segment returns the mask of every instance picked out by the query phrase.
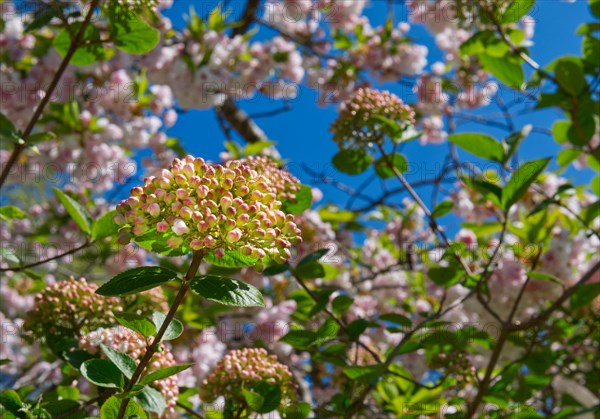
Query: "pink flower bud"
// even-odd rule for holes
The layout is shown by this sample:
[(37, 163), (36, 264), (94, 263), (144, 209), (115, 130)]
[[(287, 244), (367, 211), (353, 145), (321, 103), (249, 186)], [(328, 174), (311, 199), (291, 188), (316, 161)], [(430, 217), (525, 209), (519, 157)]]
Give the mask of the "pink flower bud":
[(153, 203), (148, 206), (147, 211), (152, 217), (158, 217), (161, 211), (160, 205), (156, 203)]
[(188, 197), (189, 194), (187, 190), (182, 188), (180, 188), (176, 190), (176, 196), (179, 200), (183, 200)]
[(231, 243), (235, 243), (241, 239), (242, 235), (242, 231), (238, 228), (234, 228), (234, 229), (228, 232), (227, 235), (227, 241), (229, 241)]
[(169, 224), (165, 221), (160, 221), (156, 226), (156, 230), (161, 233), (167, 232), (169, 228)]
[(173, 224), (171, 228), (172, 231), (176, 234), (180, 236), (184, 234), (186, 234), (190, 231), (184, 221), (180, 219), (176, 219)]
[(202, 241), (198, 239), (195, 239), (190, 242), (190, 247), (194, 250), (200, 250), (204, 248), (204, 245)]

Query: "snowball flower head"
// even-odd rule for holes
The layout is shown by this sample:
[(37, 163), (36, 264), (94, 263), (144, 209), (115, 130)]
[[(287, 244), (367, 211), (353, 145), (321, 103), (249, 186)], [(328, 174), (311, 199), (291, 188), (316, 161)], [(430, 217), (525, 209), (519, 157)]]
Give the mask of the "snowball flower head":
[(404, 127), (414, 124), (415, 120), (414, 110), (403, 102), (399, 97), (387, 91), (380, 91), (367, 88), (359, 88), (351, 98), (342, 103), (338, 117), (330, 129), (334, 135), (333, 139), (342, 148), (359, 148), (372, 143), (384, 144), (385, 136), (390, 136), (392, 131), (386, 120), (392, 121)]
[[(201, 158), (187, 157), (183, 160), (175, 159), (169, 169), (164, 169), (159, 177), (151, 176), (145, 179), (144, 185), (131, 189), (131, 196), (117, 206), (116, 223), (125, 227), (121, 233), (131, 233), (143, 247), (150, 240), (156, 242), (149, 249), (173, 255), (199, 251), (221, 258), (232, 252), (237, 252), (256, 261), (255, 267), (271, 261), (281, 263), (290, 257), (290, 247), (301, 242), (300, 230), (295, 224), (293, 215), (284, 213), (281, 209), (283, 200), (293, 200), (300, 185), (295, 178), (275, 165), (259, 158), (243, 161), (233, 160), (223, 164), (208, 164)], [(164, 248), (155, 246), (158, 241)]]
[(265, 383), (278, 386), (281, 391), (281, 405), (284, 406), (296, 399), (296, 388), (292, 373), (287, 366), (279, 362), (275, 355), (269, 355), (264, 348), (245, 348), (238, 350), (233, 350), (220, 360), (215, 368), (202, 383), (200, 387), (200, 396), (203, 401), (212, 402), (220, 396), (225, 396), (242, 403), (244, 402), (243, 389), (251, 390), (261, 383)]
[[(114, 350), (127, 354), (137, 362), (142, 359), (146, 351), (146, 342), (143, 336), (124, 327), (120, 326), (109, 328), (100, 328), (79, 338), (79, 344), (80, 348), (92, 354), (100, 354), (100, 344), (104, 345)], [(177, 375), (173, 375), (153, 382), (152, 386), (157, 388), (161, 392), (165, 399), (166, 403), (166, 409), (162, 417), (167, 418), (175, 417), (175, 413), (174, 409), (179, 392), (178, 381)], [(168, 345), (163, 344), (163, 350), (154, 354), (150, 360), (149, 365), (142, 375), (142, 378), (147, 375), (155, 371), (176, 365), (175, 359)]]
[(76, 279), (72, 277), (66, 280), (61, 281), (49, 286), (35, 295), (35, 307), (28, 313), (24, 327), (36, 338), (44, 337), (49, 340), (61, 336), (67, 336), (74, 337), (91, 330), (114, 323), (113, 313), (123, 310), (120, 299), (115, 297), (103, 297), (96, 294), (97, 284), (88, 283), (85, 278)]

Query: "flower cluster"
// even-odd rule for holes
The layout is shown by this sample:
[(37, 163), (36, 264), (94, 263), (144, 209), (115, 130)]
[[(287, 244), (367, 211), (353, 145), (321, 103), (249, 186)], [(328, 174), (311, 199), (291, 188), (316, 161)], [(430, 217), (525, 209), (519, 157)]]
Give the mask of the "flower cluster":
[(360, 147), (373, 143), (383, 144), (386, 135), (390, 135), (390, 130), (386, 120), (392, 121), (402, 125), (409, 125), (414, 123), (414, 112), (412, 108), (404, 103), (399, 97), (387, 91), (380, 91), (367, 88), (359, 88), (352, 98), (342, 103), (338, 117), (331, 127), (334, 137), (333, 137), (340, 147), (345, 148)]
[(98, 287), (92, 283), (88, 283), (85, 278), (76, 279), (72, 277), (66, 280), (60, 281), (46, 288), (35, 296), (35, 306), (28, 315), (24, 327), (36, 338), (44, 337), (50, 339), (60, 336), (77, 336), (94, 329), (112, 324), (114, 312), (122, 311), (120, 298), (98, 296), (95, 292)]
[[(114, 350), (127, 354), (136, 361), (141, 360), (146, 351), (146, 342), (142, 336), (128, 329), (120, 326), (106, 329), (101, 328), (79, 338), (79, 344), (81, 348), (93, 354), (100, 352), (100, 345), (102, 344)], [(177, 375), (173, 375), (166, 378), (153, 382), (153, 385), (164, 395), (167, 406), (165, 413), (165, 417), (174, 417), (174, 408), (179, 392)], [(177, 364), (170, 349), (163, 344), (163, 350), (154, 354), (143, 374), (142, 378), (146, 375), (158, 370), (173, 366)]]
[(289, 192), (281, 190), (293, 183), (293, 178), (269, 165), (265, 167), (260, 159), (249, 160), (250, 165), (240, 161), (230, 161), (223, 165), (209, 165), (201, 158), (187, 157), (183, 160), (175, 159), (169, 170), (163, 170), (160, 177), (147, 177), (143, 187), (136, 187), (131, 190), (131, 196), (118, 205), (115, 222), (120, 225), (128, 225), (133, 236), (140, 236), (154, 230), (163, 236), (169, 248), (199, 251), (214, 251), (215, 256), (224, 257), (227, 251), (241, 251), (243, 255), (256, 259), (258, 267), (267, 256), (280, 263), (291, 257), (289, 247), (301, 241), (300, 231), (294, 222), (294, 217), (281, 211), (282, 202), (278, 200), (279, 196), (290, 197)]
[(245, 348), (238, 350), (234, 350), (229, 353), (219, 362), (215, 368), (202, 383), (200, 393), (202, 400), (209, 402), (213, 401), (220, 396), (226, 396), (244, 401), (242, 389), (251, 389), (258, 384), (264, 382), (281, 387), (282, 404), (296, 399), (296, 392), (292, 374), (288, 367), (278, 361), (276, 355), (269, 355), (265, 349), (259, 348)]

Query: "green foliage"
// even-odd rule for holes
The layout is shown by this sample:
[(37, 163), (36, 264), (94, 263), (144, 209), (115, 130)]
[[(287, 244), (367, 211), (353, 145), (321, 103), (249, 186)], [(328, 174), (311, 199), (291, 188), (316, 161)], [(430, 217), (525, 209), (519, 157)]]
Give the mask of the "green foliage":
[(335, 167), (342, 172), (353, 175), (362, 173), (369, 168), (373, 161), (373, 157), (365, 151), (361, 149), (347, 149), (345, 150), (341, 150), (333, 157), (332, 161)]
[[(173, 340), (177, 338), (182, 334), (184, 329), (183, 325), (180, 321), (176, 319), (172, 319), (167, 328), (161, 340), (166, 341)], [(157, 331), (160, 330), (167, 316), (159, 312), (154, 312), (152, 315), (152, 320), (155, 326)]]
[(115, 316), (118, 322), (125, 327), (138, 333), (147, 338), (155, 335), (157, 331), (155, 325), (149, 320), (142, 316), (136, 314), (130, 313), (116, 313)]
[(122, 18), (112, 22), (110, 33), (111, 38), (118, 49), (129, 54), (144, 54), (150, 52), (158, 43), (160, 39), (160, 35), (159, 31), (153, 28), (140, 19), (136, 18), (126, 20)]
[(488, 135), (480, 133), (461, 133), (448, 136), (448, 140), (467, 151), (479, 157), (489, 160), (500, 162), (504, 162), (504, 151), (501, 144), (492, 137)]
[(154, 371), (147, 375), (143, 377), (140, 381), (141, 385), (149, 384), (155, 381), (164, 379), (170, 376), (175, 375), (191, 367), (194, 364), (180, 364), (169, 367), (163, 368), (159, 370)]
[(63, 205), (70, 216), (75, 222), (82, 231), (88, 235), (92, 234), (92, 223), (91, 218), (87, 211), (77, 202), (58, 188), (53, 188), (54, 194)]
[[(119, 410), (121, 405), (121, 399), (114, 396), (112, 396), (104, 402), (101, 408), (100, 413), (100, 419), (114, 419), (118, 417)], [(130, 400), (127, 406), (125, 414), (126, 418), (132, 418), (136, 417), (140, 419), (147, 419), (147, 415), (142, 407), (134, 400)]]
[(110, 388), (115, 388), (119, 389), (124, 387), (124, 379), (123, 375), (117, 366), (111, 361), (104, 359), (90, 359), (90, 360), (83, 362), (80, 368), (81, 374), (91, 383), (101, 387)]
[(510, 179), (502, 190), (502, 205), (505, 210), (507, 210), (525, 194), (530, 186), (542, 172), (549, 162), (551, 158), (545, 158), (524, 163), (515, 171)]
[(401, 173), (405, 173), (408, 169), (408, 162), (405, 156), (399, 153), (394, 153), (383, 156), (377, 160), (374, 164), (374, 169), (378, 176), (384, 179), (391, 178), (395, 176), (394, 171), (390, 168), (390, 164), (397, 169)]
[[(89, 65), (104, 58), (106, 53), (100, 35), (100, 31), (94, 26), (90, 24), (85, 27), (80, 42), (71, 58), (70, 63), (77, 66), (84, 66)], [(82, 24), (83, 23), (77, 22), (70, 25), (69, 29), (62, 29), (54, 39), (53, 45), (56, 50), (63, 58), (67, 55), (72, 43), (71, 33), (75, 34), (79, 32)]]
[(153, 288), (176, 278), (178, 274), (172, 270), (162, 267), (149, 267), (145, 266), (128, 270), (117, 275), (99, 288), (95, 293), (105, 296), (117, 296), (135, 294)]
[(243, 307), (264, 307), (264, 302), (261, 293), (254, 286), (238, 280), (214, 275), (205, 275), (192, 280), (190, 287), (196, 294), (208, 299), (225, 305)]

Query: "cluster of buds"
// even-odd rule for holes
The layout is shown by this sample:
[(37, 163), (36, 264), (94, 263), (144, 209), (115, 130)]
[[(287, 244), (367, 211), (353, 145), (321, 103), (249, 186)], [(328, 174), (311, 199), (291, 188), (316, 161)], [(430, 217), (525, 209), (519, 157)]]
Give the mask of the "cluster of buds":
[(278, 362), (276, 355), (269, 355), (264, 348), (244, 348), (229, 352), (224, 358), (219, 361), (215, 368), (201, 384), (200, 396), (203, 401), (212, 402), (220, 396), (225, 396), (240, 402), (245, 401), (241, 389), (250, 389), (263, 382), (279, 386), (282, 397), (282, 404), (284, 405), (296, 399), (296, 386), (291, 372), (287, 366)]
[(342, 148), (361, 148), (374, 143), (383, 144), (385, 137), (394, 134), (386, 120), (392, 121), (402, 126), (408, 126), (414, 124), (415, 120), (414, 110), (403, 102), (399, 97), (387, 91), (380, 91), (367, 88), (359, 88), (351, 98), (341, 104), (339, 115), (330, 128), (334, 135), (333, 139)]
[(88, 331), (114, 324), (114, 313), (122, 311), (122, 307), (120, 299), (116, 297), (103, 297), (96, 294), (97, 284), (88, 283), (85, 278), (76, 279), (72, 277), (66, 280), (61, 281), (49, 286), (35, 296), (35, 307), (28, 313), (24, 327), (36, 338), (44, 337), (49, 340), (61, 336), (78, 336)]
[(292, 176), (269, 165), (265, 166), (260, 159), (250, 159), (248, 164), (243, 161), (231, 160), (224, 165), (207, 163), (201, 158), (187, 156), (184, 160), (175, 159), (169, 170), (164, 169), (159, 177), (151, 176), (145, 179), (144, 185), (131, 189), (131, 196), (118, 205), (115, 221), (118, 225), (126, 226), (122, 231), (138, 236), (156, 232), (171, 249), (177, 249), (183, 252), (198, 251), (211, 252), (217, 257), (223, 257), (228, 252), (237, 251), (256, 260), (257, 267), (269, 258), (280, 264), (290, 257), (290, 247), (301, 242), (301, 233), (294, 221), (294, 216), (281, 211), (282, 202), (278, 198), (293, 191), (299, 186)]
[[(102, 328), (96, 330), (86, 335), (80, 337), (79, 342), (80, 348), (92, 354), (99, 354), (101, 344), (119, 352), (127, 354), (132, 358), (137, 361), (141, 360), (146, 351), (146, 342), (143, 336), (121, 326), (106, 329)], [(166, 378), (152, 382), (152, 386), (156, 387), (162, 394), (165, 398), (167, 407), (164, 413), (164, 417), (174, 417), (175, 413), (174, 409), (179, 393), (177, 375), (173, 375)], [(176, 365), (174, 357), (169, 348), (163, 344), (163, 350), (154, 354), (143, 374), (142, 378), (146, 375), (158, 370)]]
[(245, 164), (250, 167), (259, 174), (265, 176), (268, 180), (269, 184), (276, 192), (277, 200), (282, 201), (288, 200), (293, 202), (297, 199), (295, 193), (300, 190), (300, 181), (294, 176), (286, 170), (281, 169), (277, 163), (269, 158), (264, 156), (250, 156), (241, 161)]

